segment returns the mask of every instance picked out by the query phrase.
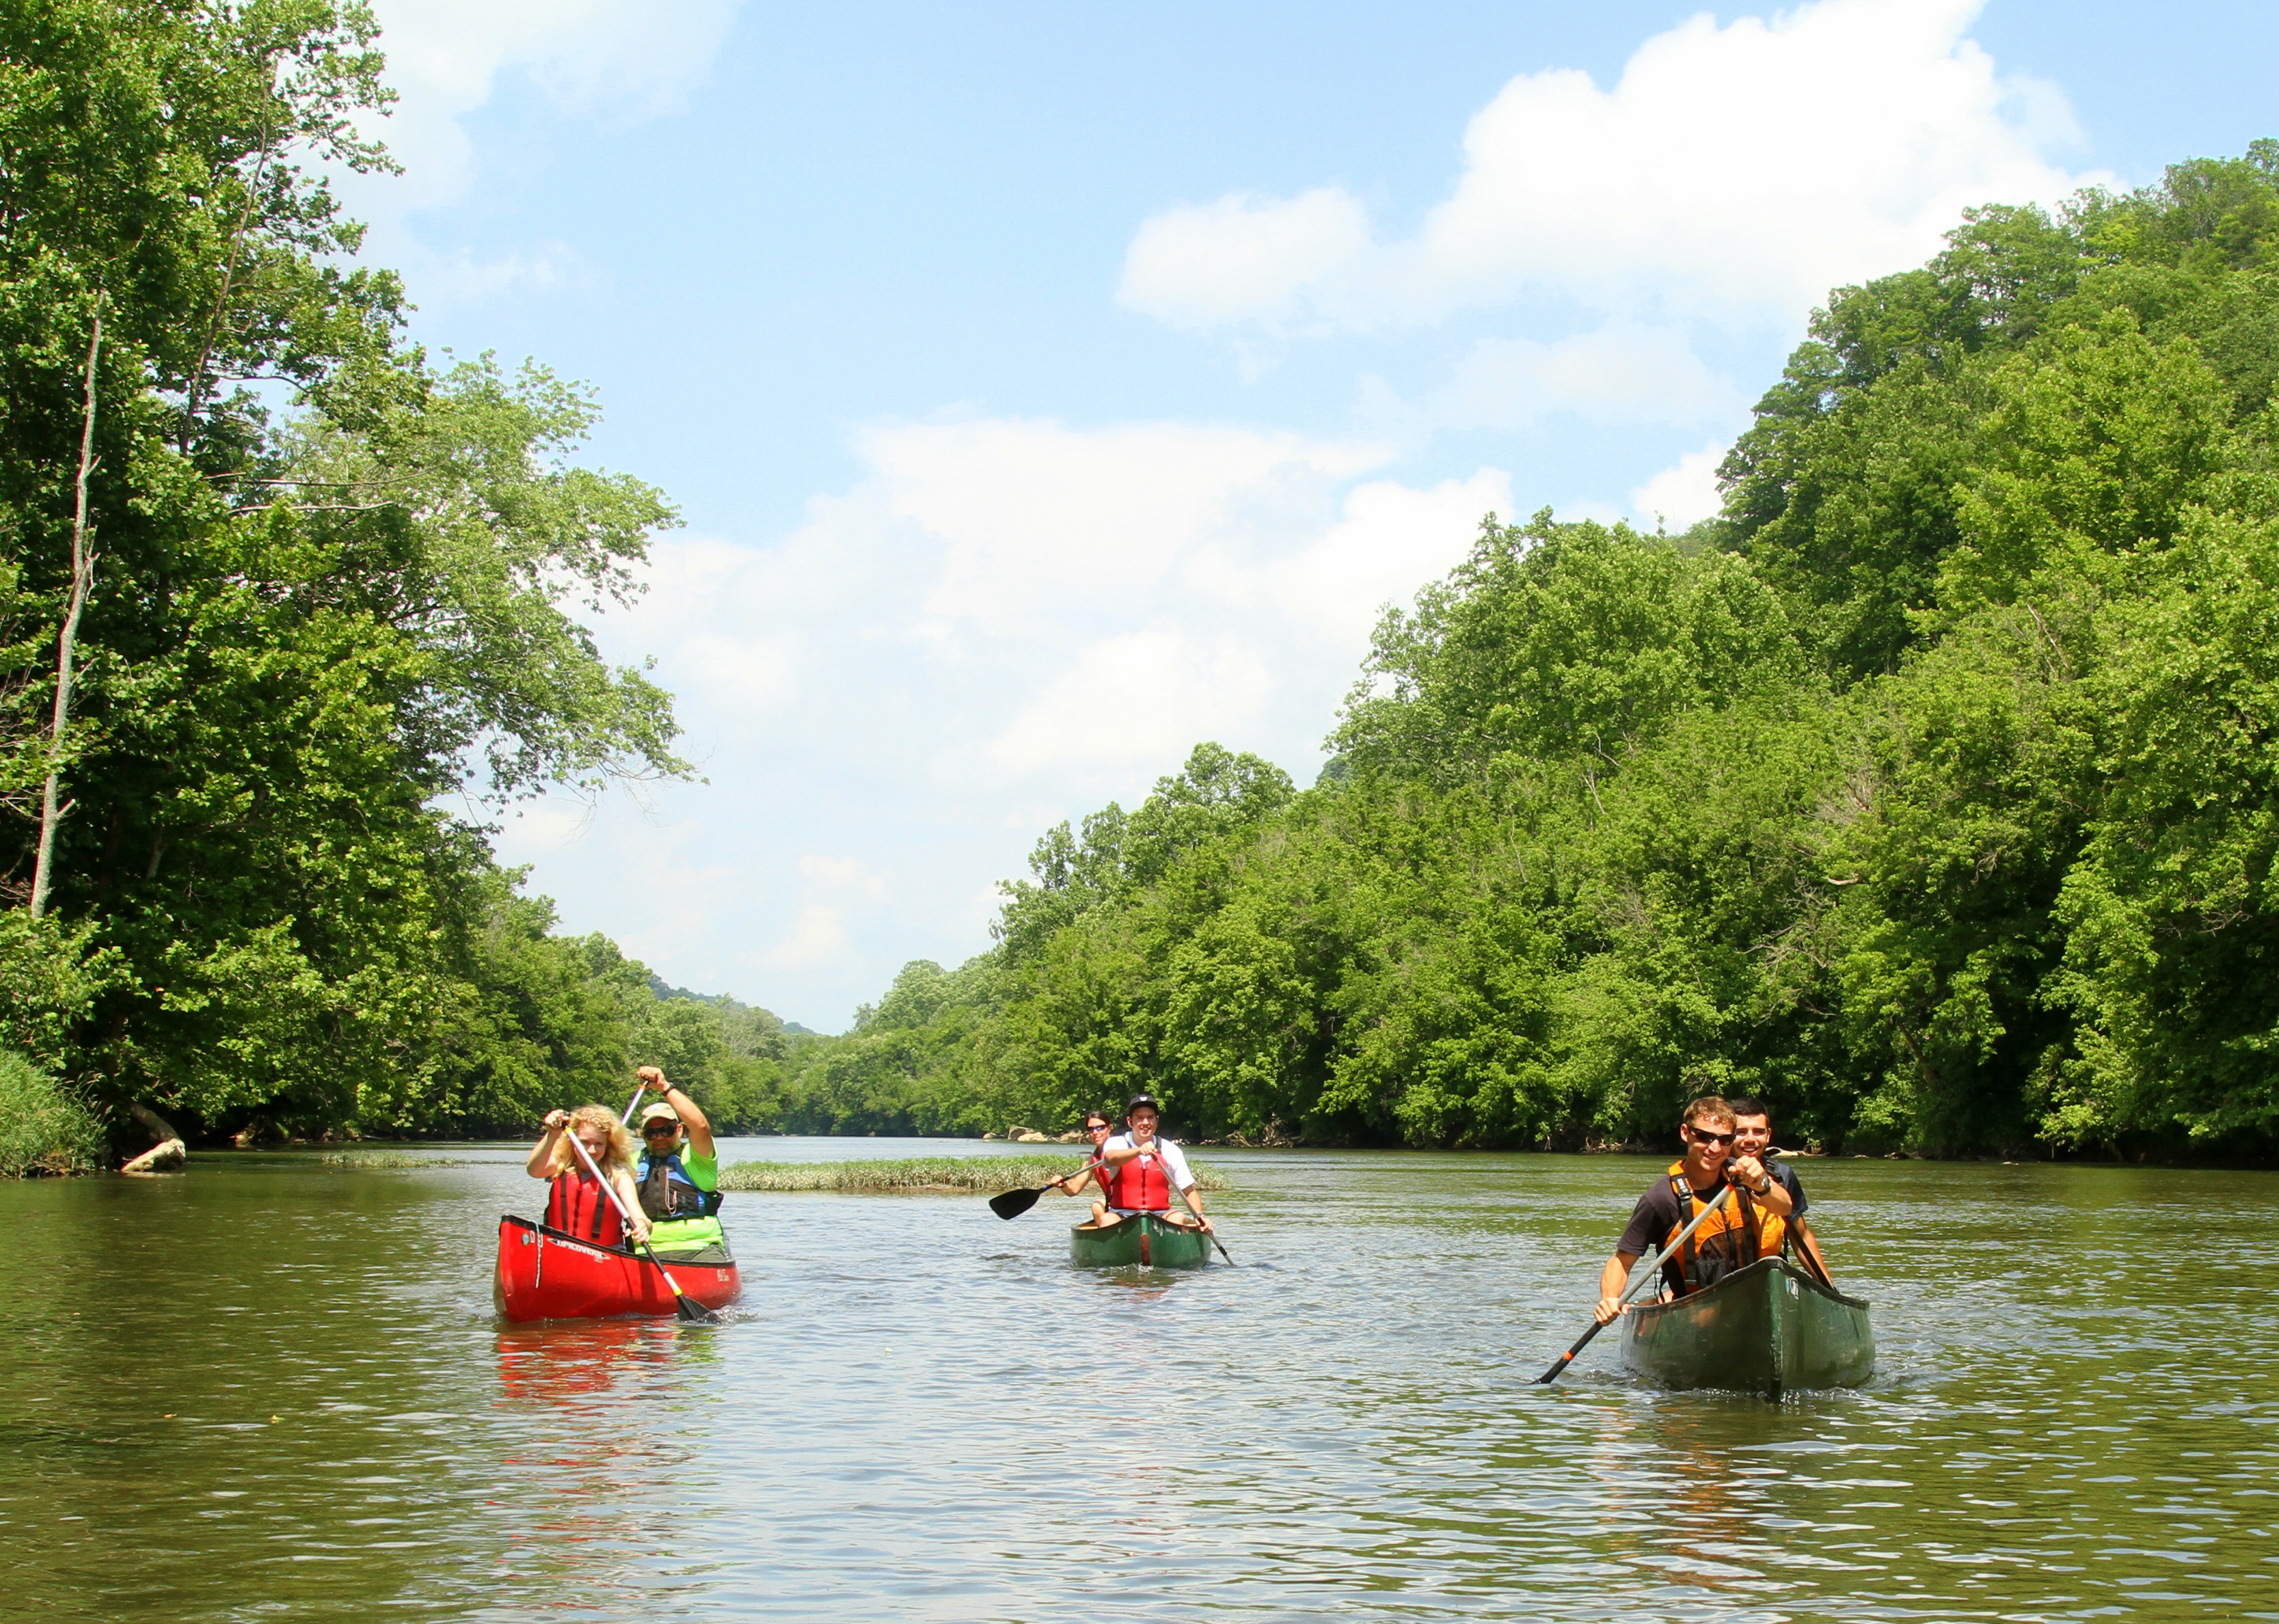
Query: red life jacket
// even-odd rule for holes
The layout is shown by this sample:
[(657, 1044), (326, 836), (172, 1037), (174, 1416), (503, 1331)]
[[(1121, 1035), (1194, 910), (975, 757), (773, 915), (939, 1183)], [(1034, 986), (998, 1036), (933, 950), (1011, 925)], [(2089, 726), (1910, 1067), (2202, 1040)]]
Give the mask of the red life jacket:
[(1122, 1211), (1168, 1211), (1171, 1205), (1170, 1184), (1160, 1154), (1148, 1151), (1108, 1171), (1109, 1175), (1109, 1206)]
[(550, 1184), (545, 1222), (548, 1226), (606, 1247), (621, 1247), (624, 1240), (623, 1222), (599, 1180), (578, 1167), (557, 1175)]

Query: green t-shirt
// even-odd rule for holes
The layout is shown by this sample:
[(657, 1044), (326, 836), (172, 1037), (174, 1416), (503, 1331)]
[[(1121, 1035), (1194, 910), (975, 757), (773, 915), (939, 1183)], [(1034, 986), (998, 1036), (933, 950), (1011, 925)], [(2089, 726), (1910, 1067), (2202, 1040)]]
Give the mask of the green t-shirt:
[[(658, 1252), (691, 1251), (725, 1243), (725, 1233), (716, 1215), (658, 1222), (652, 1225), (650, 1243)], [(718, 1156), (700, 1156), (686, 1147), (679, 1153), (680, 1167), (694, 1185), (708, 1192), (718, 1189)]]

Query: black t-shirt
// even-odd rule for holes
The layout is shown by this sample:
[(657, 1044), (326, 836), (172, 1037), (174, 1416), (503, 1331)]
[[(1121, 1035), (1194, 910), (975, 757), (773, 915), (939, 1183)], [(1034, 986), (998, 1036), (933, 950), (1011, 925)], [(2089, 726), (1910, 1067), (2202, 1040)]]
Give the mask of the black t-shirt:
[(1799, 1217), (1806, 1212), (1808, 1203), (1796, 1173), (1784, 1161), (1774, 1160), (1766, 1164), (1770, 1176), (1780, 1184), (1791, 1198), (1792, 1208), (1789, 1217)]
[[(1659, 1248), (1670, 1233), (1691, 1214), (1681, 1214), (1678, 1200), (1672, 1188), (1670, 1176), (1664, 1175), (1639, 1199), (1616, 1247), (1617, 1252), (1637, 1256)], [(1720, 1186), (1713, 1186), (1707, 1191), (1695, 1190), (1696, 1199), (1706, 1200), (1712, 1199)]]

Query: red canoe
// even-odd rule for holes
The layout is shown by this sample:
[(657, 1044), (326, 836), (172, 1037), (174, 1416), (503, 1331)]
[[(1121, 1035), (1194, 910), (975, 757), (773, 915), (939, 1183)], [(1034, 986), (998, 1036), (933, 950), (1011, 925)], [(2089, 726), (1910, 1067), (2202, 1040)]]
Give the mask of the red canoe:
[[(675, 1299), (654, 1265), (635, 1253), (601, 1247), (535, 1222), (510, 1214), (500, 1220), (494, 1298), (501, 1315), (510, 1321), (674, 1314)], [(733, 1258), (723, 1245), (664, 1262), (690, 1299), (715, 1310), (733, 1302), (740, 1293), (740, 1276)]]

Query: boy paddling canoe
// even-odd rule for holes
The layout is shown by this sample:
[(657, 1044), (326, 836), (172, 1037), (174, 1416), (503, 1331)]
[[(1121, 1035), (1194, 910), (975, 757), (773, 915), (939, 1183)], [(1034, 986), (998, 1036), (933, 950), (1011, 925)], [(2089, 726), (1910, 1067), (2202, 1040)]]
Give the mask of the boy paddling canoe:
[[(1602, 1270), (1596, 1320), (1603, 1325), (1627, 1310), (1620, 1298), (1632, 1268), (1650, 1246), (1665, 1251), (1662, 1270), (1665, 1296), (1684, 1297), (1752, 1262), (1783, 1251), (1793, 1201), (1786, 1186), (1771, 1174), (1756, 1153), (1735, 1154), (1736, 1117), (1730, 1102), (1715, 1095), (1698, 1098), (1686, 1107), (1679, 1126), (1686, 1153), (1638, 1201), (1615, 1252)], [(1673, 1254), (1667, 1248), (1689, 1222), (1714, 1206), (1715, 1209)]]

